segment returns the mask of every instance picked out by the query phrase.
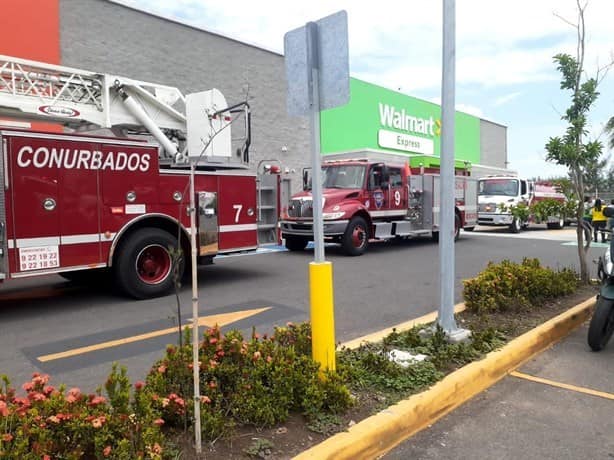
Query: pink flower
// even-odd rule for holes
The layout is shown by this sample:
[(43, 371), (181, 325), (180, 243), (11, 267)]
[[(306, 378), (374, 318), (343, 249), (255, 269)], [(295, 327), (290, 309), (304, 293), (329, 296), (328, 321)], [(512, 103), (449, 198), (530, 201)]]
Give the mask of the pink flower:
[(201, 402), (206, 404), (210, 404), (211, 403), (211, 399), (207, 396), (201, 396)]
[(36, 385), (45, 385), (48, 383), (49, 379), (49, 375), (39, 375), (35, 373), (33, 376), (32, 382)]
[(94, 428), (100, 428), (106, 422), (106, 418), (104, 416), (100, 416), (92, 420), (92, 424)]
[(168, 398), (163, 398), (162, 401), (162, 407), (167, 407), (169, 403), (170, 402)]
[(159, 373), (165, 373), (167, 368), (165, 365), (160, 365), (157, 370), (158, 370)]
[(112, 449), (110, 445), (108, 445), (103, 449), (103, 453), (102, 451), (104, 457), (108, 457), (111, 453)]
[(134, 385), (136, 390), (141, 390), (145, 385), (145, 383), (141, 381), (137, 381)]
[(44, 386), (43, 393), (48, 396), (56, 389), (52, 386), (46, 386), (45, 388)]
[(209, 339), (209, 343), (212, 344), (212, 345), (217, 343), (218, 341), (218, 339), (214, 337), (213, 337)]
[(106, 400), (103, 396), (97, 395), (92, 398), (89, 404), (92, 406), (94, 406), (105, 403), (106, 401)]
[(2, 440), (5, 442), (9, 442), (13, 439), (13, 435), (9, 433), (5, 433), (4, 435), (3, 433)]
[(34, 388), (34, 384), (31, 382), (27, 382), (22, 385), (22, 389), (27, 392), (29, 392)]
[(55, 415), (54, 415), (47, 417), (47, 421), (51, 423), (58, 424), (61, 422), (60, 418)]
[(77, 397), (79, 397), (81, 393), (80, 389), (76, 387), (72, 388), (68, 391), (68, 394)]
[(28, 395), (28, 397), (31, 399), (35, 401), (43, 401), (47, 399), (47, 398), (44, 394), (37, 392), (33, 392)]
[(153, 423), (158, 426), (162, 426), (165, 422), (162, 418), (155, 419)]
[(43, 460), (51, 460), (51, 457), (48, 455), (46, 453), (43, 457)]
[(154, 444), (151, 450), (153, 453), (158, 455), (162, 454), (162, 450), (161, 446), (158, 443), (154, 443)]
[(266, 356), (268, 357), (266, 359), (267, 363), (271, 363), (273, 360), (274, 359), (270, 356)]
[(0, 400), (0, 416), (7, 417), (9, 414), (9, 410), (6, 403), (4, 401)]
[(65, 399), (69, 404), (71, 404), (77, 401), (78, 399), (73, 395), (69, 394)]
[(261, 358), (261, 354), (260, 351), (255, 351), (253, 354), (253, 360), (256, 361), (260, 359)]

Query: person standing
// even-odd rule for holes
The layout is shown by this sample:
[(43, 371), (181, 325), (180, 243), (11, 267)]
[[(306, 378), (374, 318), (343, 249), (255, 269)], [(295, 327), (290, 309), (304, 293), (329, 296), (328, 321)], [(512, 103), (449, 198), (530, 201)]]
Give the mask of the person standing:
[(601, 234), (601, 242), (605, 242), (605, 233), (603, 230), (605, 229), (606, 225), (607, 218), (603, 215), (603, 208), (601, 200), (597, 198), (593, 207), (591, 211), (592, 223), (594, 231), (594, 242), (596, 242), (599, 230)]
[[(606, 229), (610, 231), (609, 232), (606, 239), (612, 239), (612, 232), (614, 228), (614, 217), (609, 217), (608, 219), (607, 217)], [(614, 207), (614, 199), (611, 199), (609, 207)]]

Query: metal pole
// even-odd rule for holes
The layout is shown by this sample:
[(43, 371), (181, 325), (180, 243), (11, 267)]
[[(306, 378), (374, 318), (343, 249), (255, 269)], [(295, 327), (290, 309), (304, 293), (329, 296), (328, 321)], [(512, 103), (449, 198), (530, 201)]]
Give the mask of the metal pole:
[(454, 238), (454, 151), (455, 79), (455, 0), (443, 0), (443, 46), (442, 77), (442, 129), (440, 163), (440, 217), (439, 250), (440, 272), (440, 305), (438, 313), (438, 324), (448, 333), (457, 329), (454, 317), (454, 275), (455, 271)]
[(306, 23), (307, 41), (307, 67), (309, 74), (309, 78), (308, 82), (310, 90), (310, 125), (311, 147), (312, 171), (313, 224), (314, 244), (315, 248), (314, 253), (314, 259), (317, 264), (325, 261), (323, 239), (322, 193), (321, 163), (320, 152), (320, 106), (319, 83), (319, 62), (317, 38), (317, 24), (313, 22)]
[(190, 167), (190, 229), (191, 251), (192, 285), (192, 301), (193, 341), (193, 374), (194, 396), (194, 419), (195, 441), (195, 451), (200, 454), (202, 449), (201, 434), (200, 400), (199, 377), (199, 310), (198, 293), (197, 270), (196, 223), (196, 217), (197, 209), (195, 201), (195, 162), (192, 161)]
[(323, 234), (322, 183), (320, 149), (320, 107), (319, 74), (318, 27), (315, 22), (306, 23), (307, 48), (307, 68), (309, 73), (310, 105), (310, 122), (312, 169), (313, 229), (314, 239), (314, 262), (310, 263), (309, 271), (310, 291), (310, 312), (312, 331), (312, 358), (319, 363), (321, 372), (326, 369), (334, 371), (336, 367), (334, 319), (334, 302), (332, 268), (332, 262), (325, 262)]

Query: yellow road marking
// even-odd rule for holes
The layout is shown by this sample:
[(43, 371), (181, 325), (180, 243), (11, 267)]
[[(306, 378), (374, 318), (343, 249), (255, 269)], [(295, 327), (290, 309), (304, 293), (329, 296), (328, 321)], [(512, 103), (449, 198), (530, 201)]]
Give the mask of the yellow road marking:
[[(357, 348), (362, 344), (366, 342), (373, 343), (381, 341), (385, 337), (392, 333), (394, 328), (397, 332), (401, 332), (409, 330), (417, 325), (431, 323), (437, 319), (438, 312), (434, 311), (418, 318), (404, 322), (390, 328), (357, 338), (341, 344), (338, 346), (341, 348), (348, 348), (350, 349)], [(454, 306), (454, 311), (456, 314), (465, 310), (465, 303), (459, 303)]]
[(512, 371), (509, 375), (519, 378), (527, 380), (534, 382), (556, 387), (573, 391), (590, 395), (614, 400), (614, 394), (598, 391), (583, 387), (579, 387), (574, 385), (567, 384), (545, 379), (516, 371)]
[[(56, 353), (40, 356), (36, 359), (41, 362), (46, 362), (74, 356), (94, 351), (123, 345), (153, 338), (173, 333), (177, 331), (177, 326), (138, 335), (77, 348)], [(272, 307), (265, 307), (263, 308), (253, 309), (200, 317), (198, 322), (199, 326), (223, 326), (260, 313), (269, 309)], [(191, 323), (184, 327), (193, 327)]]

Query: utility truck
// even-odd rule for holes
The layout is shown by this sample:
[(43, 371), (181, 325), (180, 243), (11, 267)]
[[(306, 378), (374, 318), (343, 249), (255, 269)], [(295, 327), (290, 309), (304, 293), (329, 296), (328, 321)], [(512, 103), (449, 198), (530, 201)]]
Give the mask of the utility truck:
[[(323, 234), (326, 241), (340, 244), (347, 255), (356, 256), (363, 254), (372, 240), (386, 240), (424, 236), (437, 240), (439, 235), (440, 209), (440, 176), (417, 168), (412, 170), (405, 155), (369, 150), (362, 150), (342, 153), (324, 155), (321, 169), (323, 193)], [(311, 192), (310, 169), (305, 169), (303, 179), (303, 191), (293, 195), (280, 223), (281, 230), (285, 245), (290, 251), (304, 250), (309, 241), (313, 241), (313, 200)], [(461, 228), (473, 228), (477, 223), (477, 181), (467, 176), (455, 176), (455, 240), (459, 237)]]
[(566, 222), (565, 214), (543, 217), (538, 216), (529, 212), (525, 219), (512, 215), (512, 207), (525, 206), (529, 211), (533, 204), (549, 199), (562, 203), (566, 203), (566, 196), (554, 185), (547, 182), (537, 182), (515, 176), (505, 175), (491, 175), (478, 179), (478, 197), (479, 203), (478, 224), (488, 226), (506, 226), (514, 233), (518, 233), (530, 223), (545, 223), (549, 229), (558, 229), (563, 228)]
[[(6, 129), (0, 131), (0, 281), (56, 273), (70, 280), (95, 281), (109, 274), (115, 285), (135, 299), (164, 295), (173, 287), (174, 276), (181, 278), (186, 265), (179, 253), (190, 254), (191, 213), (195, 213), (198, 262), (210, 263), (215, 255), (256, 250), (262, 244), (279, 242), (278, 219), (283, 192), (289, 194), (289, 183), (279, 175), (280, 165), (274, 161), (259, 165), (256, 172), (249, 171), (250, 113), (247, 102), (229, 106), (218, 89), (183, 95), (177, 88), (110, 75), (4, 56), (0, 56), (0, 115), (14, 119), (53, 122), (64, 132), (51, 133)], [(190, 178), (193, 174), (194, 209), (190, 208)], [(231, 125), (239, 134), (231, 139)]]

